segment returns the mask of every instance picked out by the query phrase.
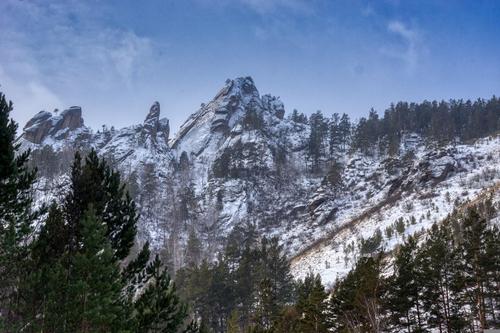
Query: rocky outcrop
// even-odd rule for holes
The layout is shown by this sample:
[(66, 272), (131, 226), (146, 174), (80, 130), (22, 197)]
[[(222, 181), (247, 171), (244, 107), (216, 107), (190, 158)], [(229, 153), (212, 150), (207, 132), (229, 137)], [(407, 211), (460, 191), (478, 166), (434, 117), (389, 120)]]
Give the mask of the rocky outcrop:
[(169, 124), (169, 120), (165, 118), (160, 119), (160, 106), (159, 102), (155, 102), (151, 107), (149, 112), (143, 124), (142, 133), (144, 139), (147, 140), (148, 139), (154, 144), (158, 143), (159, 139), (163, 141), (163, 143), (168, 143), (170, 129)]
[(84, 125), (81, 108), (77, 106), (73, 106), (63, 112), (59, 115), (53, 115), (52, 113), (45, 111), (41, 111), (31, 119), (28, 121), (23, 130), (24, 132), (23, 137), (27, 140), (33, 143), (38, 144), (42, 143), (48, 136), (52, 136), (55, 139), (59, 140), (67, 138), (70, 131), (80, 128)]

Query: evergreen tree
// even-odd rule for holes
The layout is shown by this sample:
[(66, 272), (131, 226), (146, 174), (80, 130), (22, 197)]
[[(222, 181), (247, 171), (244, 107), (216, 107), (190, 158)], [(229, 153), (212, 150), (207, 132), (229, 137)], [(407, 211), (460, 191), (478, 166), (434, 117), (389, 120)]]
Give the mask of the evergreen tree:
[(299, 113), (299, 111), (295, 109), (292, 112), (291, 116), (291, 120), (294, 122), (298, 123), (307, 124), (308, 121), (307, 116), (302, 113)]
[(342, 151), (344, 153), (349, 142), (351, 134), (351, 124), (350, 119), (348, 115), (344, 113), (341, 118), (340, 120), (339, 127), (339, 132), (341, 140), (340, 143)]
[(177, 332), (184, 324), (187, 318), (187, 307), (181, 301), (179, 297), (176, 293), (176, 288), (166, 269), (162, 267), (162, 263), (157, 255), (153, 261), (146, 267), (147, 281), (146, 288), (135, 303), (134, 312), (137, 324), (137, 331), (141, 332), (156, 333), (164, 333)]
[(97, 218), (95, 210), (90, 206), (82, 220), (81, 248), (74, 258), (71, 275), (69, 281), (67, 302), (64, 309), (64, 318), (67, 322), (62, 321), (65, 330), (73, 332), (113, 332), (122, 331), (125, 315), (121, 302), (122, 283), (119, 268), (114, 258), (113, 251), (109, 242), (106, 237), (106, 226)]
[(311, 115), (309, 120), (310, 128), (310, 133), (308, 143), (308, 156), (312, 163), (312, 171), (316, 172), (320, 171), (320, 165), (322, 160), (326, 155), (325, 146), (327, 135), (328, 127), (323, 115), (321, 111), (317, 111)]
[(109, 167), (103, 159), (99, 159), (96, 153), (93, 149), (86, 158), (83, 165), (79, 153), (76, 154), (71, 173), (71, 184), (70, 191), (65, 200), (64, 209), (69, 228), (69, 241), (70, 251), (77, 250), (80, 235), (79, 224), (84, 211), (92, 204), (98, 217), (107, 225), (107, 235), (117, 259), (123, 259), (128, 255), (136, 234), (136, 223), (138, 218), (134, 203), (126, 191), (125, 186), (120, 180), (120, 174)]
[[(64, 305), (60, 300), (62, 300), (66, 291), (67, 274), (62, 264), (62, 259), (67, 250), (68, 235), (63, 213), (54, 201), (50, 207), (45, 223), (42, 226), (38, 238), (33, 241), (31, 253), (31, 269), (26, 280), (26, 284), (23, 289), (25, 298), (29, 300), (24, 312), (25, 321), (33, 323), (33, 330), (44, 330), (55, 331), (57, 328), (57, 321), (60, 320), (60, 314), (63, 313)], [(41, 322), (36, 318), (45, 318)]]
[(420, 267), (417, 255), (417, 244), (414, 237), (409, 237), (407, 241), (400, 248), (395, 257), (394, 269), (395, 273), (391, 278), (388, 299), (388, 306), (391, 313), (392, 321), (393, 325), (403, 327), (410, 332), (421, 332), (423, 325), (421, 297), (420, 296), (422, 288), (422, 281)]
[(462, 331), (465, 327), (464, 314), (462, 310), (463, 305), (460, 299), (457, 295), (463, 289), (457, 284), (456, 277), (456, 273), (458, 269), (460, 253), (455, 249), (456, 245), (453, 240), (451, 232), (446, 224), (441, 227), (433, 225), (430, 232), (428, 240), (422, 246), (420, 257), (422, 258), (423, 306), (423, 310), (427, 315), (426, 323), (428, 328), (450, 331)]
[(381, 274), (382, 267), (381, 260), (381, 256), (376, 257), (360, 258), (353, 270), (350, 271), (345, 278), (339, 281), (335, 285), (328, 304), (329, 321), (331, 326), (336, 330), (341, 332), (346, 331), (379, 332), (384, 328), (384, 315), (382, 305), (382, 297), (384, 290), (384, 284)]
[(329, 150), (330, 158), (334, 158), (334, 155), (341, 151), (342, 138), (342, 134), (340, 126), (340, 117), (338, 113), (334, 113), (331, 118), (329, 124)]
[(227, 333), (240, 333), (240, 323), (239, 325), (240, 316), (238, 310), (235, 309), (232, 311), (227, 324)]
[(30, 151), (20, 152), (20, 145), (15, 143), (16, 137), (17, 125), (10, 117), (10, 113), (13, 109), (12, 102), (7, 103), (5, 95), (0, 92), (0, 235), (0, 327), (9, 327), (14, 331), (19, 322), (20, 308), (24, 305), (20, 293), (20, 288), (29, 268), (29, 244), (33, 223), (43, 209), (38, 211), (33, 210), (32, 190), (36, 175), (36, 170), (30, 170), (28, 166)]
[(323, 285), (322, 285), (320, 276), (318, 275), (309, 274), (303, 281), (299, 281), (297, 288), (297, 296), (298, 298), (296, 307), (300, 317), (299, 324), (299, 331), (305, 333), (320, 333), (327, 332), (328, 328), (327, 313), (327, 294)]
[[(488, 245), (488, 228), (486, 219), (478, 214), (478, 213), (473, 207), (467, 213), (463, 222), (463, 235), (462, 244), (463, 266), (461, 267), (465, 280), (465, 291), (473, 301), (470, 305), (474, 314), (479, 320), (481, 330), (488, 328), (487, 315), (487, 301), (488, 271), (490, 260), (487, 249)], [(491, 312), (494, 313), (494, 308)]]

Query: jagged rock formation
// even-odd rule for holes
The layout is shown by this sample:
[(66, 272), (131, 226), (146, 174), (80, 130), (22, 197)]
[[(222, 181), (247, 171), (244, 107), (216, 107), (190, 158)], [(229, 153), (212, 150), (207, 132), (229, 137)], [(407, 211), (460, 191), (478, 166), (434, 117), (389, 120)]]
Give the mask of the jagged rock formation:
[(169, 119), (165, 118), (160, 119), (160, 106), (159, 102), (155, 102), (152, 106), (143, 124), (142, 135), (144, 141), (149, 140), (151, 144), (156, 144), (159, 140), (163, 144), (168, 144), (170, 130), (169, 123)]
[[(95, 132), (83, 125), (80, 108), (71, 108), (57, 116), (41, 111), (27, 124), (20, 140), (24, 148), (33, 148), (37, 166), (57, 164), (40, 170), (56, 170), (43, 172), (38, 194), (41, 200), (57, 199), (74, 151), (94, 148), (123, 174), (141, 212), (139, 238), (150, 240), (157, 249), (168, 248), (175, 269), (183, 264), (188, 233), (194, 232), (203, 241), (205, 257), (214, 258), (229, 232), (237, 225), (254, 223), (261, 235), (278, 236), (293, 259), (295, 275), (301, 276), (310, 269), (319, 271), (328, 283), (347, 270), (353, 262), (343, 258), (355, 254), (345, 252), (346, 244), (356, 243), (358, 237), (368, 237), (377, 227), (384, 228), (400, 216), (409, 216), (413, 211), (408, 202), (426, 214), (415, 216), (416, 222), (408, 228), (408, 233), (427, 228), (434, 221), (453, 208), (454, 203), (445, 201), (446, 192), (452, 192), (463, 200), (470, 199), (486, 186), (490, 186), (500, 179), (500, 138), (491, 138), (470, 145), (430, 148), (419, 135), (409, 133), (403, 138), (397, 155), (368, 155), (346, 148), (335, 153), (337, 169), (328, 164), (322, 172), (312, 172), (307, 149), (311, 128), (308, 124), (285, 117), (285, 107), (278, 97), (260, 95), (252, 79), (245, 77), (228, 81), (214, 98), (189, 117), (171, 141), (168, 119), (160, 117), (160, 105), (155, 101), (143, 123), (117, 130), (113, 128)], [(395, 237), (387, 240), (387, 247), (394, 246), (403, 239)], [(440, 210), (436, 211), (431, 202), (440, 199)]]
[(36, 144), (40, 144), (49, 136), (50, 136), (57, 140), (66, 139), (71, 131), (81, 128), (84, 124), (81, 107), (73, 106), (72, 107), (64, 111), (59, 115), (53, 115), (52, 113), (45, 111), (41, 111), (30, 120), (27, 123), (23, 129), (24, 138), (29, 141)]

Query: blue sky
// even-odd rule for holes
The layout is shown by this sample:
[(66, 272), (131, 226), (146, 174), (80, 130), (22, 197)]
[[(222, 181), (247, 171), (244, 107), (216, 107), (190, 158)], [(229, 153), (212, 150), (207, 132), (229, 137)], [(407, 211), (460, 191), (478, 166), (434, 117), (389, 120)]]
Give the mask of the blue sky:
[(295, 108), (307, 114), (321, 109), (326, 114), (346, 112), (355, 118), (365, 115), (372, 106), (381, 113), (391, 102), (457, 98), (488, 98), (500, 92), (500, 1), (451, 1), (283, 0), (88, 0), (0, 0), (0, 88), (15, 104), (14, 118), (23, 125), (35, 112), (77, 105), (83, 106), (85, 122), (96, 129), (105, 123), (119, 127), (141, 122), (154, 100), (161, 102), (162, 115), (171, 119), (174, 131), (202, 103), (211, 99), (228, 78), (251, 75), (261, 94), (270, 93), (281, 97), (288, 112)]

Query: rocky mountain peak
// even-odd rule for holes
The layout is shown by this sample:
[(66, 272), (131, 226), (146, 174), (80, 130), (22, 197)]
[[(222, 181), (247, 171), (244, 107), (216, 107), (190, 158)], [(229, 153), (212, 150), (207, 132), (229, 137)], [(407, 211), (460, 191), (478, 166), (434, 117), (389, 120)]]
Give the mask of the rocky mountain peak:
[(160, 105), (158, 101), (155, 101), (151, 107), (149, 113), (148, 113), (144, 122), (144, 124), (152, 124), (156, 123), (159, 121), (160, 113)]
[(51, 112), (41, 111), (28, 121), (23, 129), (23, 135), (25, 139), (33, 143), (38, 144), (42, 142), (46, 137), (50, 136), (58, 140), (65, 139), (71, 131), (78, 129), (84, 126), (84, 121), (82, 117), (82, 109), (78, 106), (73, 106), (58, 114), (52, 114)]
[(234, 95), (241, 97), (248, 96), (254, 97), (258, 97), (259, 93), (256, 87), (252, 78), (248, 76), (249, 77), (240, 77), (232, 80), (228, 79), (226, 80), (226, 84), (224, 88), (218, 93), (214, 99), (215, 101), (221, 97), (233, 96)]
[(170, 133), (169, 123), (169, 119), (165, 118), (160, 119), (160, 106), (159, 102), (155, 101), (151, 107), (149, 112), (143, 124), (143, 128), (142, 133), (144, 138), (148, 138), (154, 143), (158, 143), (159, 139), (164, 141), (164, 143), (168, 143), (169, 131)]

